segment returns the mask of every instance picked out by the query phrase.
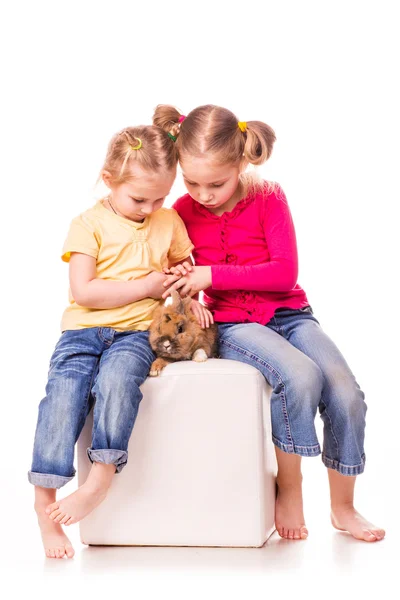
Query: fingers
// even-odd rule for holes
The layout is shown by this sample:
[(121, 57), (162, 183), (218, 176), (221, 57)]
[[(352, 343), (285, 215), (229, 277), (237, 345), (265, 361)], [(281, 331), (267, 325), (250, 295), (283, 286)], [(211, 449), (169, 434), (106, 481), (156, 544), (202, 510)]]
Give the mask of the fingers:
[(206, 309), (205, 308), (206, 320), (206, 326), (207, 328), (210, 327), (213, 322), (214, 322), (212, 314)]
[(195, 301), (193, 301), (191, 308), (192, 311), (198, 322), (202, 328), (206, 328), (206, 319), (204, 313), (202, 305)]
[(180, 273), (178, 274), (172, 274), (167, 276), (163, 284), (164, 287), (168, 287), (172, 285), (174, 283), (181, 279), (181, 275)]
[[(187, 292), (183, 293), (183, 289), (182, 289), (185, 285), (187, 288), (187, 281), (183, 278), (179, 278), (177, 282), (175, 278), (175, 283), (172, 284), (174, 285), (168, 284), (171, 286), (162, 294), (162, 298), (165, 299), (171, 294), (171, 291), (175, 290), (179, 290), (180, 295), (182, 296), (187, 295)], [(164, 285), (165, 286), (167, 282), (165, 282)]]
[(191, 309), (194, 314), (202, 328), (207, 328), (211, 326), (214, 322), (213, 316), (211, 312), (202, 305), (202, 304), (193, 299)]
[(181, 264), (180, 264), (170, 267), (169, 271), (174, 274), (179, 274), (183, 276), (192, 271), (192, 265), (189, 264), (191, 263), (185, 262)]

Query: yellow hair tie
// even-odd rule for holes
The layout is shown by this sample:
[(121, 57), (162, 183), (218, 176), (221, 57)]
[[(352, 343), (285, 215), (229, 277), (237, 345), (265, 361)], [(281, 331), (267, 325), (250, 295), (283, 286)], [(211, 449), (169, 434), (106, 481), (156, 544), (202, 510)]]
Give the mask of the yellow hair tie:
[(130, 146), (132, 150), (139, 150), (142, 146), (142, 142), (140, 138), (134, 138), (139, 141), (138, 145), (134, 146)]
[(238, 125), (241, 131), (244, 132), (247, 130), (247, 122), (238, 122)]

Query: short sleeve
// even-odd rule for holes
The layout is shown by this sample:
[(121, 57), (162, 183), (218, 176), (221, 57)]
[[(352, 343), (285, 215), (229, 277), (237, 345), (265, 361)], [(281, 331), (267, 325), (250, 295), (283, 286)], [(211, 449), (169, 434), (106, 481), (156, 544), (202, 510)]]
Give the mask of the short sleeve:
[(99, 244), (96, 238), (96, 234), (94, 224), (83, 214), (76, 218), (71, 223), (70, 228), (65, 242), (63, 247), (61, 259), (65, 262), (69, 262), (72, 251), (88, 255), (97, 259), (99, 250)]
[(168, 254), (169, 263), (173, 264), (177, 263), (191, 255), (194, 246), (189, 238), (184, 222), (175, 210), (171, 209), (173, 216), (173, 232), (171, 245)]

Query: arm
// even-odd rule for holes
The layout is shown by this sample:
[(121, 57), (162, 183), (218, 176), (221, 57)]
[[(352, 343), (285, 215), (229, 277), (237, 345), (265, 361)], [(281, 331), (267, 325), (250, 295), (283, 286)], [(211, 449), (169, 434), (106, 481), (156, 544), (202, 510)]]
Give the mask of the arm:
[(216, 290), (232, 290), (237, 289), (253, 291), (264, 291), (281, 292), (290, 291), (297, 284), (298, 270), (298, 264), (297, 247), (295, 231), (289, 207), (283, 191), (279, 189), (276, 193), (270, 194), (265, 204), (264, 221), (264, 233), (270, 257), (268, 262), (257, 265), (211, 265), (212, 288)]
[[(217, 290), (277, 291), (282, 292), (291, 290), (296, 285), (298, 273), (298, 263), (296, 237), (292, 219), (284, 192), (280, 190), (270, 195), (265, 203), (265, 211), (263, 216), (265, 241), (267, 241), (270, 258), (267, 262), (257, 265), (228, 265), (196, 266), (176, 283), (172, 285), (172, 289), (179, 289), (182, 295), (192, 294), (210, 287)], [(174, 282), (168, 279), (164, 285), (169, 285)], [(167, 293), (162, 296), (166, 297)]]
[(118, 307), (126, 305), (142, 299), (146, 297), (156, 297), (152, 294), (157, 294), (157, 287), (159, 287), (159, 298), (165, 289), (162, 285), (166, 277), (164, 274), (155, 272), (140, 280), (132, 280), (127, 282), (106, 280), (100, 279), (96, 277), (96, 259), (91, 256), (85, 254), (72, 252), (69, 263), (69, 276), (72, 295), (76, 303), (84, 307), (98, 309), (104, 309)]

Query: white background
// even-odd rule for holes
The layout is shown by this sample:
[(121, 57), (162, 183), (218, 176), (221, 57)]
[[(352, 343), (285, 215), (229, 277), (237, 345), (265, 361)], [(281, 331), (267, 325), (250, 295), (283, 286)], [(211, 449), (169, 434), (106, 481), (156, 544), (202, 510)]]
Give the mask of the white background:
[[(27, 481), (38, 404), (44, 393), (48, 362), (59, 333), (60, 318), (67, 301), (67, 267), (59, 258), (70, 220), (95, 202), (95, 184), (110, 137), (122, 127), (150, 122), (156, 104), (172, 103), (186, 113), (200, 104), (211, 103), (229, 107), (240, 120), (264, 120), (276, 130), (277, 140), (271, 160), (262, 169), (262, 175), (283, 185), (294, 217), (300, 257), (299, 283), (304, 287), (318, 319), (343, 352), (366, 395), (369, 407), (366, 444), (367, 468), (358, 485), (358, 506), (367, 516), (388, 528), (388, 539), (378, 547), (359, 550), (361, 545), (345, 546), (346, 559), (333, 564), (339, 574), (363, 551), (361, 563), (377, 568), (377, 579), (367, 584), (370, 592), (393, 560), (395, 532), (395, 490), (398, 467), (399, 384), (397, 342), (399, 334), (398, 237), (399, 163), (398, 22), (395, 17), (396, 1), (252, 1), (208, 2), (46, 1), (2, 3), (0, 18), (1, 86), (1, 215), (2, 447), (2, 567), (15, 578), (19, 570), (18, 585), (40, 585), (42, 589), (61, 589), (51, 575), (79, 575), (91, 573), (75, 532), (78, 555), (71, 565), (45, 566), (32, 508), (33, 491)], [(163, 553), (136, 572), (137, 555), (118, 560), (132, 579), (127, 594), (173, 589), (191, 595), (200, 590), (199, 577), (210, 586), (206, 594), (251, 590), (257, 578), (248, 566), (250, 554), (236, 554), (234, 571), (207, 558), (195, 564), (194, 574), (184, 566), (178, 550), (169, 556), (166, 571)], [(326, 475), (319, 459), (304, 461), (306, 516), (310, 530), (332, 544), (334, 533), (330, 528)], [(321, 592), (331, 589), (329, 562), (343, 550), (329, 547), (328, 558), (314, 548), (314, 553), (290, 547), (290, 560), (284, 555), (281, 563), (293, 564), (298, 582), (312, 572)], [(121, 580), (110, 553), (90, 582), (90, 588), (116, 589)], [(259, 589), (266, 593), (269, 585), (291, 581), (275, 553), (276, 577), (270, 572)], [(345, 589), (355, 591), (364, 579), (359, 573), (354, 581), (349, 570)], [(170, 205), (184, 190), (179, 176), (166, 205)], [(67, 594), (69, 578), (61, 586)]]

